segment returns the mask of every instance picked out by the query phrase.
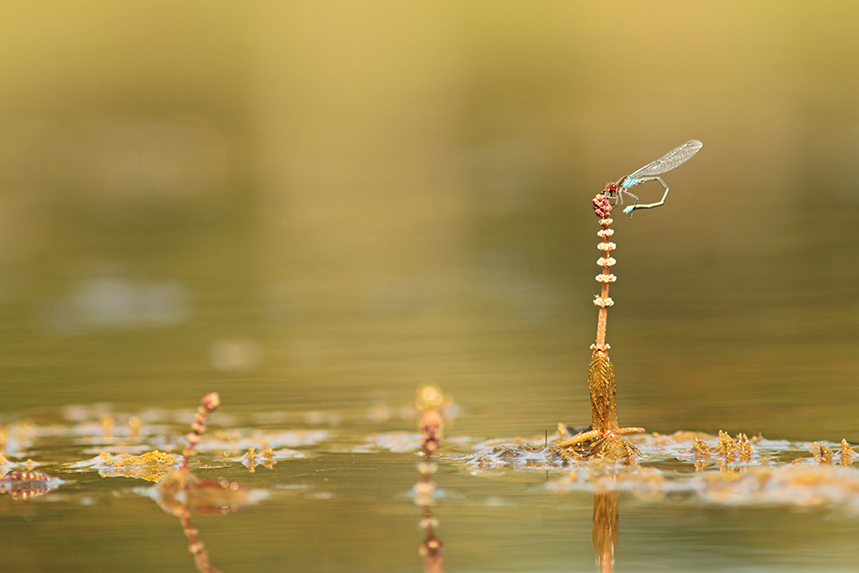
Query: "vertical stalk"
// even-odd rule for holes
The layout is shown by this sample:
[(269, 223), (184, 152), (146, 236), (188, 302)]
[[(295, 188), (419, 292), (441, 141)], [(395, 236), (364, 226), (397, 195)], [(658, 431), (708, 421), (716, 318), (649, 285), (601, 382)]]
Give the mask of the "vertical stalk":
[(606, 342), (607, 316), (608, 308), (614, 304), (609, 295), (609, 285), (617, 279), (609, 270), (616, 262), (611, 253), (617, 245), (609, 240), (615, 232), (610, 227), (613, 221), (609, 216), (612, 206), (604, 193), (595, 197), (593, 201), (595, 212), (600, 218), (599, 222), (601, 229), (597, 234), (602, 240), (597, 247), (603, 255), (596, 263), (602, 267), (602, 273), (595, 278), (601, 285), (600, 295), (595, 298), (594, 303), (599, 307), (596, 340), (591, 347), (593, 352), (589, 369), (589, 389), (591, 398), (592, 420), (592, 429), (601, 433), (614, 432), (619, 429), (616, 408), (616, 384), (613, 367), (608, 354), (609, 346)]
[(186, 437), (187, 445), (184, 454), (184, 458), (181, 467), (187, 471), (189, 462), (196, 452), (196, 448), (206, 430), (206, 424), (208, 417), (220, 404), (219, 393), (213, 392), (203, 397), (195, 415), (195, 419), (191, 426), (192, 430)]
[(574, 447), (579, 454), (587, 458), (594, 457), (610, 457), (630, 461), (639, 455), (637, 448), (622, 438), (620, 434), (643, 432), (642, 428), (619, 428), (616, 404), (616, 383), (613, 366), (608, 354), (609, 346), (606, 341), (607, 317), (608, 308), (614, 304), (609, 295), (609, 285), (617, 279), (610, 271), (616, 262), (610, 253), (617, 247), (610, 239), (614, 232), (610, 227), (613, 221), (609, 216), (612, 209), (607, 189), (593, 198), (593, 206), (601, 227), (597, 234), (602, 240), (597, 247), (603, 253), (597, 263), (603, 270), (595, 279), (601, 284), (600, 294), (594, 299), (594, 304), (599, 307), (596, 340), (591, 346), (592, 352), (588, 380), (591, 401), (592, 425), (590, 429), (561, 442), (557, 446), (563, 448)]

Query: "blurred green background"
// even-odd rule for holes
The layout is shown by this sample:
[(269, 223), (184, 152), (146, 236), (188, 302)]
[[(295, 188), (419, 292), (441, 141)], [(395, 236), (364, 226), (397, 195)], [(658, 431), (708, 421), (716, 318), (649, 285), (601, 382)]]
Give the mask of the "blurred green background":
[[(859, 267), (859, 92), (857, 4), (848, 2), (541, 2), (323, 3), (309, 2), (84, 2), (6, 2), (0, 29), (0, 412), (14, 415), (68, 404), (110, 402), (127, 407), (194, 407), (202, 393), (217, 390), (233, 411), (300, 410), (410, 402), (418, 385), (437, 383), (464, 408), (455, 430), (497, 436), (541, 434), (557, 422), (590, 423), (586, 375), (596, 324), (597, 225), (589, 201), (602, 187), (694, 137), (705, 144), (693, 161), (664, 176), (672, 191), (664, 208), (615, 217), (616, 264), (608, 335), (617, 374), (620, 422), (663, 432), (681, 429), (758, 433), (773, 437), (859, 441), (856, 379), (859, 374)], [(643, 201), (657, 200), (662, 188), (653, 183), (639, 188)]]

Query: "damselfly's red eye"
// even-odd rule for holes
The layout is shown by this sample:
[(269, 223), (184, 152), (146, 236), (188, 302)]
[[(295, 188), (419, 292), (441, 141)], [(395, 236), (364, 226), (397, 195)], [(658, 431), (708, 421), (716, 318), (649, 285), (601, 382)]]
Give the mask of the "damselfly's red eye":
[(612, 192), (616, 192), (617, 190), (617, 185), (615, 184), (610, 184), (608, 187), (609, 191)]

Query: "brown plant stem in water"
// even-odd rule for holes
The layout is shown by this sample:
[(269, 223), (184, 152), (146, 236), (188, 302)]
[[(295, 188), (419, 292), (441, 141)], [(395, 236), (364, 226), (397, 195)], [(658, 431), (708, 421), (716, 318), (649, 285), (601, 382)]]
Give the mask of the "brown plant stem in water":
[(155, 486), (160, 493), (159, 503), (179, 518), (188, 542), (188, 550), (192, 554), (196, 568), (201, 573), (220, 573), (210, 562), (207, 548), (198, 535), (198, 530), (192, 526), (190, 514), (200, 489), (207, 484), (192, 474), (188, 464), (196, 453), (196, 448), (206, 430), (206, 424), (208, 417), (220, 404), (219, 394), (213, 392), (204, 396), (198, 409), (191, 427), (191, 431), (186, 437), (187, 443), (182, 464), (177, 470), (167, 475)]
[(196, 454), (195, 449), (201, 440), (206, 430), (206, 424), (209, 414), (213, 412), (220, 404), (219, 393), (213, 392), (204, 396), (197, 410), (194, 421), (191, 426), (192, 431), (186, 436), (188, 444), (184, 452), (184, 459), (181, 467), (187, 469), (190, 460)]
[(594, 350), (589, 367), (589, 388), (591, 400), (592, 420), (592, 428), (598, 432), (606, 432), (617, 431), (619, 427), (616, 409), (616, 385), (613, 367), (607, 351)]
[(613, 366), (608, 354), (609, 346), (606, 342), (607, 316), (608, 308), (614, 304), (609, 295), (609, 285), (617, 279), (610, 271), (616, 260), (609, 255), (617, 247), (610, 239), (614, 232), (610, 227), (613, 221), (609, 216), (612, 208), (605, 190), (593, 199), (594, 210), (599, 219), (601, 229), (597, 234), (603, 241), (597, 246), (603, 255), (596, 263), (602, 267), (602, 273), (595, 278), (601, 285), (600, 295), (595, 298), (594, 303), (599, 307), (596, 340), (591, 347), (593, 352), (590, 364), (588, 381), (591, 400), (592, 424), (590, 429), (557, 444), (560, 448), (572, 448), (581, 456), (586, 458), (599, 457), (606, 457), (630, 462), (641, 455), (638, 449), (620, 435), (644, 432), (643, 428), (619, 428), (616, 406), (616, 383)]

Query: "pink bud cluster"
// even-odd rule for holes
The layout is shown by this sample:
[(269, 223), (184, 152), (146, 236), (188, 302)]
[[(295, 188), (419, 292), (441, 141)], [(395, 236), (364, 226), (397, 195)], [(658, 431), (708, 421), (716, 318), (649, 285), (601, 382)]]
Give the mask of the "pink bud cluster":
[(593, 207), (596, 214), (600, 219), (607, 217), (611, 213), (612, 209), (608, 196), (604, 193), (600, 193), (593, 198)]

